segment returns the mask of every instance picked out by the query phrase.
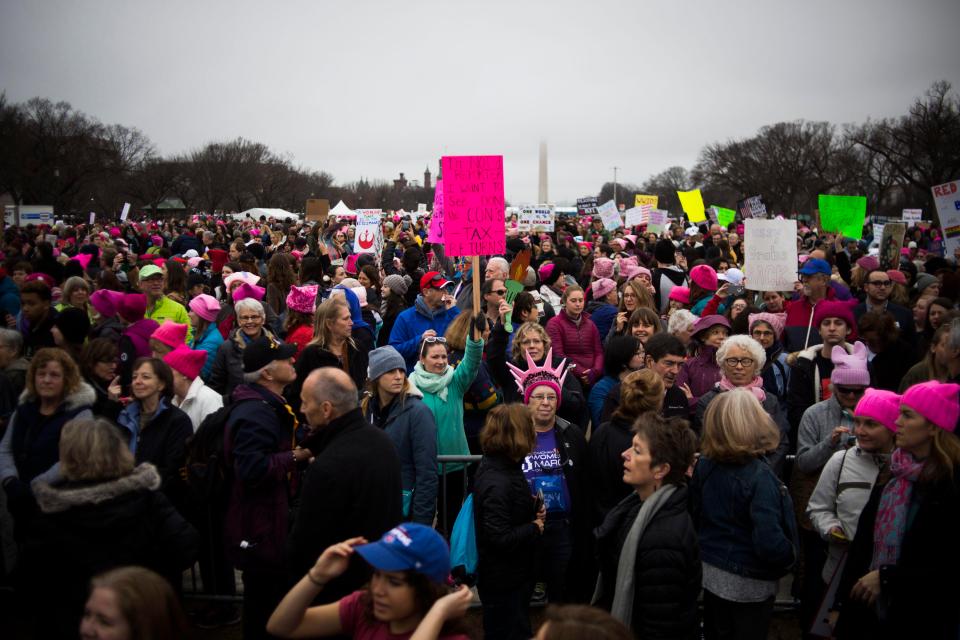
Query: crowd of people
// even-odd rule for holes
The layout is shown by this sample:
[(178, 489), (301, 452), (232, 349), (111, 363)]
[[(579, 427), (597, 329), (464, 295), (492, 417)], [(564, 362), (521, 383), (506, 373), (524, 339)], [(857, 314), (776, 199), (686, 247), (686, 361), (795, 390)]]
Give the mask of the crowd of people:
[[(428, 220), (386, 215), (381, 253), (355, 253), (349, 218), (312, 223), (214, 218), (5, 229), (0, 272), (0, 475), (4, 573), (13, 590), (15, 617), (41, 637), (129, 638), (150, 627), (156, 637), (185, 637), (189, 629), (241, 623), (245, 637), (462, 638), (480, 635), (464, 614), (478, 598), (486, 638), (531, 638), (530, 602), (550, 603), (536, 638), (765, 638), (787, 578), (802, 632), (840, 637), (957, 638), (958, 558), (951, 548), (960, 521), (960, 271), (935, 228), (910, 228), (898, 265), (884, 265), (870, 243), (800, 226), (796, 285), (789, 291), (753, 291), (744, 268), (743, 224), (673, 225), (659, 235), (640, 227), (607, 232), (598, 218), (559, 218), (552, 233), (530, 233), (508, 218), (505, 256), (481, 256), (480, 267), (427, 241)], [(449, 543), (454, 521), (468, 496), (476, 542), (476, 571), (451, 566)], [(183, 572), (196, 565), (210, 602), (185, 616), (181, 607)], [(232, 604), (238, 592), (235, 570), (242, 575), (242, 611)]]

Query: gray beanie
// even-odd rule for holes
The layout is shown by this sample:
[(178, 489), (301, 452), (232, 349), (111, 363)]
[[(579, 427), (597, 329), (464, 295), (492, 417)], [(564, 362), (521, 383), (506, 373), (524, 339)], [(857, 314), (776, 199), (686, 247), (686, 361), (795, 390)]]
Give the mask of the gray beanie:
[(932, 284), (938, 282), (938, 278), (936, 276), (926, 273), (920, 273), (917, 277), (915, 286), (919, 293), (921, 293)]
[(408, 284), (405, 278), (397, 274), (392, 274), (385, 277), (383, 281), (383, 284), (396, 294), (402, 296), (406, 294), (408, 290)]
[(390, 371), (401, 369), (406, 372), (406, 364), (403, 358), (394, 347), (387, 345), (373, 350), (369, 352), (368, 371), (368, 379), (372, 381), (378, 378), (382, 375)]

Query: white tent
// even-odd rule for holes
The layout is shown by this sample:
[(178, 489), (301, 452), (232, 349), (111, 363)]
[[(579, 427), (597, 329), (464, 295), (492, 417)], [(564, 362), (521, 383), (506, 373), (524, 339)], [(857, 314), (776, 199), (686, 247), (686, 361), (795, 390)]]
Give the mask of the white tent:
[(331, 217), (338, 218), (351, 217), (355, 217), (355, 213), (341, 200), (334, 208), (330, 210), (329, 215)]
[(299, 220), (302, 215), (277, 208), (253, 208), (239, 213), (230, 214), (234, 219), (241, 220), (249, 217), (257, 220), (262, 216), (269, 218), (284, 220)]

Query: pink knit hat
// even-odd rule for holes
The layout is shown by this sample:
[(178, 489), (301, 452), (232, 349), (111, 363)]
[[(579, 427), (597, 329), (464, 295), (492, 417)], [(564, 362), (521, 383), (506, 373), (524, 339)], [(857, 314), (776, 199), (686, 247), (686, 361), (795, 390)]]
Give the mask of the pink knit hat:
[(92, 258), (92, 254), (86, 253), (79, 253), (72, 259), (77, 261), (85, 271), (87, 269), (90, 263)]
[(344, 269), (347, 274), (354, 275), (358, 275), (357, 263), (358, 257), (359, 259), (359, 254), (352, 254), (346, 258), (344, 265)]
[(680, 302), (682, 304), (690, 304), (690, 291), (688, 287), (678, 286), (674, 286), (670, 291), (668, 299)]
[(150, 336), (151, 339), (155, 339), (164, 344), (173, 348), (176, 348), (181, 345), (185, 344), (188, 328), (187, 324), (182, 324), (176, 323), (170, 320), (165, 320)]
[(595, 300), (599, 300), (608, 294), (616, 288), (616, 283), (609, 278), (601, 278), (591, 283), (591, 288), (593, 293), (593, 297)]
[(690, 280), (705, 290), (710, 291), (715, 291), (718, 287), (718, 277), (716, 271), (711, 267), (707, 265), (697, 265), (690, 270)]
[(868, 256), (870, 255), (859, 258), (855, 264), (865, 271), (871, 271), (879, 268), (880, 264), (879, 260), (874, 256)]
[(751, 332), (755, 322), (764, 322), (771, 326), (777, 339), (781, 338), (785, 326), (787, 314), (785, 312), (781, 313), (776, 313), (763, 312), (748, 315), (748, 326)]
[(174, 370), (180, 373), (185, 377), (191, 380), (195, 379), (200, 374), (209, 354), (204, 350), (193, 350), (186, 346), (181, 344), (163, 357), (163, 361), (167, 364)]
[(209, 322), (214, 322), (221, 308), (220, 303), (214, 297), (207, 294), (201, 294), (191, 299), (188, 305), (191, 310), (203, 319)]
[(960, 413), (960, 385), (953, 383), (942, 383), (935, 381), (928, 381), (909, 387), (901, 398), (901, 404), (906, 405), (939, 427), (951, 433), (955, 431)]
[(857, 325), (853, 315), (852, 306), (846, 302), (831, 300), (821, 300), (815, 307), (813, 320), (814, 326), (818, 331), (821, 324), (826, 318), (839, 318), (844, 320), (851, 332), (851, 335), (855, 335)]
[(290, 291), (286, 299), (286, 306), (292, 310), (300, 313), (311, 314), (315, 312), (318, 285), (306, 285), (302, 287), (292, 286)]
[(118, 312), (121, 318), (126, 321), (132, 323), (143, 319), (146, 311), (147, 303), (146, 295), (141, 293), (126, 293), (123, 297), (118, 306)]
[(232, 292), (232, 297), (235, 303), (247, 298), (253, 298), (259, 301), (263, 300), (265, 293), (265, 289), (261, 287), (244, 282)]
[(859, 341), (854, 343), (852, 353), (848, 354), (845, 348), (840, 345), (834, 346), (831, 355), (834, 366), (830, 379), (832, 384), (868, 387), (870, 383), (870, 376), (867, 364), (868, 351), (865, 345)]
[(534, 389), (539, 386), (547, 386), (556, 392), (559, 406), (561, 401), (561, 391), (567, 372), (565, 359), (556, 367), (551, 366), (552, 361), (552, 347), (548, 352), (542, 367), (538, 366), (528, 352), (525, 352), (527, 367), (525, 371), (515, 366), (511, 363), (507, 364), (519, 388), (524, 393), (524, 403), (528, 404)]
[(117, 315), (121, 303), (124, 297), (124, 293), (105, 289), (99, 289), (91, 294), (90, 299), (90, 303), (99, 314), (103, 317), (112, 317)]
[(244, 271), (239, 271), (231, 274), (224, 279), (224, 285), (229, 289), (234, 282), (239, 281), (252, 285), (256, 285), (261, 279), (259, 275)]
[(592, 271), (592, 276), (595, 278), (612, 278), (614, 273), (614, 261), (609, 258), (602, 257), (595, 259)]
[(635, 264), (630, 262), (621, 261), (620, 270), (620, 276), (624, 281), (628, 281), (639, 275), (641, 272), (641, 268)]
[(894, 282), (902, 285), (906, 285), (907, 283), (906, 277), (904, 273), (898, 270), (887, 270), (886, 272), (888, 276)]
[(854, 411), (855, 416), (872, 419), (896, 434), (897, 428), (895, 422), (899, 414), (899, 407), (902, 397), (893, 392), (879, 389), (868, 388), (858, 403)]

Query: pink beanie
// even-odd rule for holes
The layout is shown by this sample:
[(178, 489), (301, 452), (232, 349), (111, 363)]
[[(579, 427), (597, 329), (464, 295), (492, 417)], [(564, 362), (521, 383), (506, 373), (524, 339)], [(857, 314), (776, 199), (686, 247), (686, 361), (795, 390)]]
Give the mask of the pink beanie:
[(203, 319), (209, 322), (214, 322), (221, 308), (220, 303), (214, 297), (207, 294), (201, 294), (191, 299), (188, 305), (191, 310)]
[(899, 414), (899, 407), (902, 397), (893, 392), (879, 389), (868, 388), (858, 403), (854, 411), (855, 416), (872, 419), (896, 434), (897, 428), (895, 422)]
[(239, 272), (235, 272), (231, 274), (224, 279), (224, 284), (227, 288), (229, 290), (233, 283), (237, 281), (241, 281), (255, 286), (261, 279), (259, 275), (244, 271)]
[(939, 427), (951, 433), (955, 431), (960, 413), (960, 385), (953, 383), (942, 383), (935, 381), (929, 381), (910, 386), (901, 397), (901, 404), (906, 405)]
[(92, 254), (86, 253), (79, 253), (72, 259), (80, 263), (81, 267), (85, 270), (87, 269), (92, 258)]
[(830, 318), (840, 318), (845, 322), (850, 330), (850, 336), (855, 335), (857, 325), (854, 316), (851, 305), (844, 301), (828, 300), (822, 300), (816, 304), (814, 311), (814, 327), (819, 331), (820, 326), (825, 319)]
[(301, 313), (310, 314), (314, 313), (316, 306), (316, 302), (318, 287), (317, 285), (306, 285), (302, 287), (292, 286), (286, 300), (287, 307), (294, 311)]
[(265, 293), (265, 289), (256, 285), (255, 285), (244, 282), (232, 292), (232, 297), (235, 303), (247, 298), (253, 298), (259, 301), (263, 300)]
[(191, 380), (195, 379), (200, 374), (209, 354), (204, 350), (193, 350), (186, 346), (181, 344), (163, 357), (163, 361), (167, 364), (174, 370), (180, 373), (185, 377)]
[(690, 280), (705, 290), (710, 291), (715, 291), (718, 287), (718, 277), (716, 271), (711, 267), (707, 265), (697, 265), (690, 270)]
[(173, 348), (180, 346), (185, 344), (188, 328), (187, 324), (182, 324), (176, 323), (170, 320), (166, 320), (151, 334), (150, 338), (155, 339), (164, 344)]
[(608, 294), (616, 288), (616, 283), (612, 280), (608, 278), (601, 278), (591, 283), (591, 288), (593, 293), (593, 297), (595, 300), (599, 300)]
[(141, 293), (126, 293), (118, 305), (118, 312), (121, 318), (130, 323), (136, 322), (143, 319), (146, 311), (147, 303), (146, 295)]
[(870, 255), (859, 258), (855, 264), (865, 271), (871, 271), (879, 268), (880, 264), (879, 260), (874, 256), (868, 256)]
[(690, 291), (688, 287), (678, 286), (674, 286), (670, 291), (668, 299), (676, 301), (682, 304), (690, 304)]
[(592, 273), (593, 278), (612, 278), (614, 273), (614, 261), (611, 259), (603, 257), (595, 259)]
[(359, 254), (352, 254), (345, 259), (344, 269), (347, 274), (354, 275), (358, 275), (357, 263), (358, 257), (359, 259)]
[(907, 283), (906, 277), (904, 273), (898, 270), (888, 270), (886, 272), (888, 276), (894, 282), (902, 285), (906, 285)]
[(121, 303), (124, 297), (124, 293), (105, 289), (99, 289), (91, 294), (90, 299), (90, 303), (99, 314), (103, 317), (112, 317), (117, 315)]
[(539, 277), (543, 281), (549, 279), (554, 270), (555, 266), (553, 263), (544, 263), (539, 267), (538, 272)]
[(785, 326), (787, 314), (785, 312), (781, 313), (775, 313), (763, 312), (748, 315), (748, 326), (751, 332), (756, 322), (764, 322), (771, 326), (778, 341), (781, 337)]
[(854, 343), (852, 353), (848, 354), (844, 347), (839, 345), (832, 347), (831, 356), (834, 366), (830, 379), (832, 384), (868, 387), (870, 383), (870, 377), (867, 365), (868, 352), (866, 346), (860, 341)]

